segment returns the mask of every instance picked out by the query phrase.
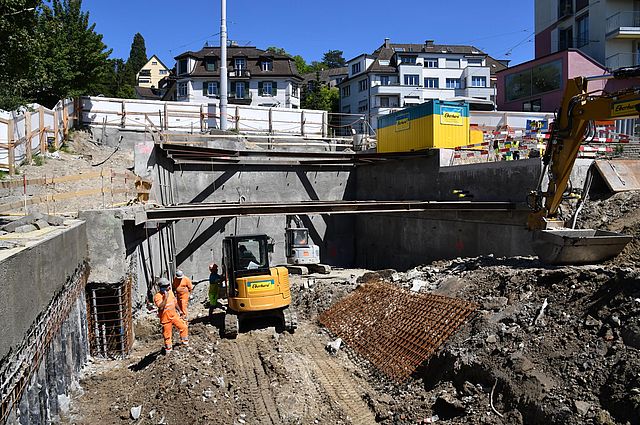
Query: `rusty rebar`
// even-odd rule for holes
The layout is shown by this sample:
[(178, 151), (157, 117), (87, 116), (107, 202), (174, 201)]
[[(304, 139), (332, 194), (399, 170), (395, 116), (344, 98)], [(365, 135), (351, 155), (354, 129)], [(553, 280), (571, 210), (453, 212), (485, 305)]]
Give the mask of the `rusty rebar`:
[(360, 287), (321, 315), (319, 321), (386, 376), (399, 382), (403, 382), (424, 362), (429, 359), (442, 344), (460, 327), (477, 306), (467, 301), (433, 294), (420, 294), (411, 292), (387, 283), (374, 282)]

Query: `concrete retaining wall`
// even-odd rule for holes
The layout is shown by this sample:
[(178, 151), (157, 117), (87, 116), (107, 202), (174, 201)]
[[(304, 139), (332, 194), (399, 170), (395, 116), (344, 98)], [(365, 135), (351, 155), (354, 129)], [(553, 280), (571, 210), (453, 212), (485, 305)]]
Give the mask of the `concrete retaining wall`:
[[(56, 229), (39, 241), (26, 241), (27, 247), (13, 252), (5, 252), (0, 260), (0, 290), (3, 295), (3, 306), (0, 310), (0, 319), (5, 326), (0, 345), (0, 378), (3, 391), (3, 402), (10, 411), (9, 423), (49, 423), (55, 420), (60, 408), (60, 401), (64, 402), (86, 359), (88, 351), (84, 290), (87, 276), (87, 242), (84, 223), (76, 222), (67, 228)], [(26, 379), (27, 387), (22, 391), (21, 379)]]
[[(376, 269), (389, 267), (404, 269), (435, 260), (493, 254), (499, 256), (534, 255), (530, 246), (531, 236), (525, 226), (528, 213), (526, 206), (526, 195), (535, 188), (541, 172), (541, 164), (539, 159), (512, 161), (444, 167), (439, 166), (440, 156), (435, 153), (432, 157), (382, 163), (358, 167), (356, 182), (357, 199), (400, 200), (432, 200), (437, 201), (460, 200), (453, 190), (466, 190), (471, 197), (465, 199), (473, 201), (501, 201), (514, 202), (520, 205), (521, 211), (506, 213), (487, 212), (481, 213), (426, 213), (371, 215), (358, 215), (356, 219), (356, 264), (361, 267)], [(582, 187), (586, 170), (590, 164), (591, 160), (578, 160), (571, 178), (574, 188)]]
[[(174, 188), (175, 203), (198, 202), (297, 202), (311, 200), (335, 200), (354, 199), (355, 194), (354, 179), (351, 168), (333, 167), (263, 166), (217, 166), (211, 167), (187, 166), (174, 170), (171, 183)], [(275, 239), (275, 249), (272, 258), (272, 264), (284, 264), (286, 260), (284, 240), (286, 221), (284, 216), (229, 218), (179, 221), (175, 226), (177, 263), (188, 275), (200, 280), (208, 277), (207, 265), (213, 261), (220, 263), (222, 239), (227, 235), (265, 233)], [(335, 266), (348, 266), (354, 263), (354, 218), (345, 216), (310, 215), (301, 217), (310, 232), (312, 240), (320, 246), (322, 261)]]
[(0, 309), (0, 321), (5, 327), (0, 343), (0, 358), (4, 359), (11, 349), (17, 347), (40, 313), (49, 305), (55, 294), (61, 291), (68, 279), (87, 257), (87, 241), (84, 223), (78, 223), (64, 231), (58, 232), (29, 248), (20, 251), (6, 258), (0, 260), (0, 291), (3, 295), (3, 305)]

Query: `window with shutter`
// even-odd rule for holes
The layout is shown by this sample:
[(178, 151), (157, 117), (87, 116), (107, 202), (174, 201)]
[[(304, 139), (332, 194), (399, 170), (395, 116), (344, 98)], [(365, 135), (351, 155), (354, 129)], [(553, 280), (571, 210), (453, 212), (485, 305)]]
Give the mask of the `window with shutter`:
[(277, 82), (273, 81), (275, 82), (272, 82), (272, 96), (276, 96), (277, 94)]
[(262, 82), (258, 82), (258, 94), (259, 96), (263, 96), (264, 94), (264, 83)]
[(263, 83), (263, 96), (272, 96), (273, 92), (273, 86), (272, 82), (268, 81)]

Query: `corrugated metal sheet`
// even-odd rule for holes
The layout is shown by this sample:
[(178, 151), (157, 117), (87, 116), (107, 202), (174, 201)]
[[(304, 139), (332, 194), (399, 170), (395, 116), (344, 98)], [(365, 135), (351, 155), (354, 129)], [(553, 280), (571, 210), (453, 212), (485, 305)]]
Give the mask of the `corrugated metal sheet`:
[(599, 160), (595, 161), (596, 167), (610, 189), (614, 192), (619, 192), (635, 190), (640, 190), (640, 160), (621, 160)]
[(378, 118), (378, 152), (402, 152), (415, 151), (433, 148), (452, 148), (469, 145), (469, 112), (468, 105), (463, 103), (432, 100), (416, 106)]

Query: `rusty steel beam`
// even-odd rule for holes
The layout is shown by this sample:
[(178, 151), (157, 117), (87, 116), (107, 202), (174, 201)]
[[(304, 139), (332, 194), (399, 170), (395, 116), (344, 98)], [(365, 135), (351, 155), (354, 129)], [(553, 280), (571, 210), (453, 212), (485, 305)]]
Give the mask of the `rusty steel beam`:
[(436, 351), (465, 321), (478, 307), (474, 304), (463, 300), (432, 294), (420, 294), (411, 292), (390, 284), (381, 282), (373, 282), (360, 287), (321, 315), (319, 321), (377, 369), (388, 377), (398, 382), (405, 382), (420, 365), (430, 358)]
[(145, 217), (136, 220), (137, 222), (150, 221), (191, 219), (196, 218), (226, 217), (272, 215), (315, 214), (343, 214), (409, 212), (416, 212), (436, 210), (441, 211), (503, 211), (516, 210), (516, 203), (506, 202), (435, 201), (305, 201), (293, 203), (198, 203), (149, 208), (144, 211)]

